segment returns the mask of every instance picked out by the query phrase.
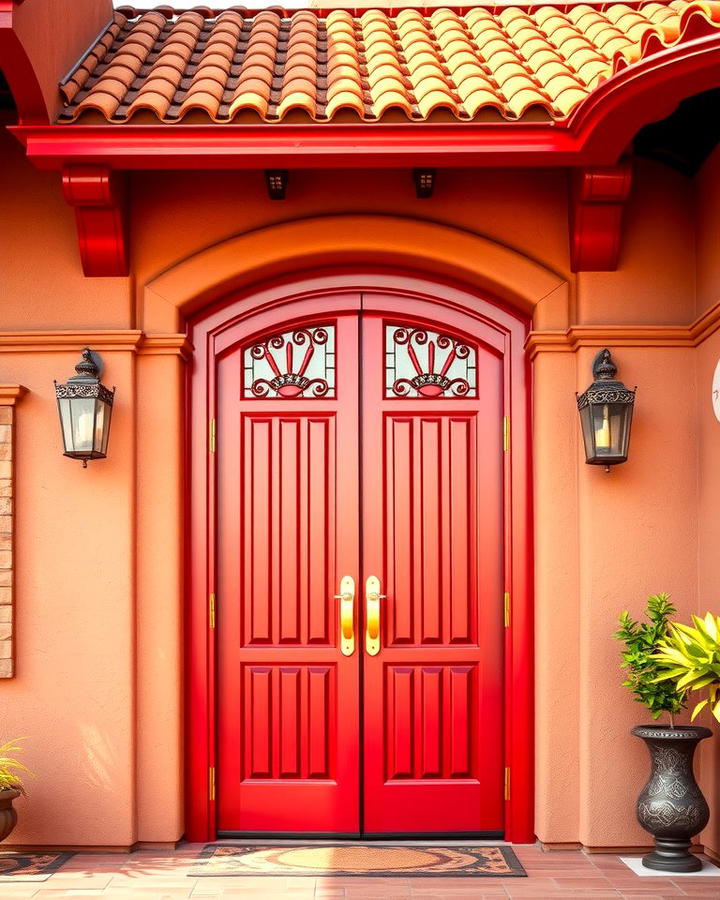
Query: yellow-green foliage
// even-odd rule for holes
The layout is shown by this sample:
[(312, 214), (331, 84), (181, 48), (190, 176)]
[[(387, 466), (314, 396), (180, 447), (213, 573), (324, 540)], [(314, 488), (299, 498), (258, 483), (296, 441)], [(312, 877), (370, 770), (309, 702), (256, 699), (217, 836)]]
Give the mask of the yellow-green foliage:
[(694, 627), (675, 622), (669, 626), (667, 637), (659, 643), (654, 659), (666, 670), (657, 680), (673, 680), (679, 690), (706, 691), (707, 696), (696, 705), (691, 715), (692, 721), (707, 706), (715, 718), (720, 722), (720, 618), (708, 612), (704, 618), (693, 616)]
[(22, 747), (19, 742), (25, 739), (21, 738), (9, 741), (4, 744), (0, 745), (0, 790), (14, 789), (20, 791), (22, 794), (26, 793), (22, 780), (21, 773), (32, 774), (26, 766), (13, 757), (18, 752), (22, 752)]

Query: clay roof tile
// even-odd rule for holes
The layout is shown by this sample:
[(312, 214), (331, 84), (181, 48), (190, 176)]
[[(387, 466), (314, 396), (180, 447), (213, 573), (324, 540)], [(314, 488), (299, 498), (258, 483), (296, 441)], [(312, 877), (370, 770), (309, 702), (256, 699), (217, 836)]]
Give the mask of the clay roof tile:
[(161, 122), (175, 123), (195, 109), (218, 123), (246, 115), (275, 123), (288, 115), (328, 120), (340, 112), (374, 121), (399, 110), (410, 119), (427, 119), (437, 115), (465, 118), (493, 115), (515, 120), (535, 110), (553, 118), (567, 117), (599, 83), (625, 65), (630, 65), (688, 35), (699, 36), (720, 26), (720, 0), (654, 0), (644, 3), (609, 1), (601, 5), (482, 6), (470, 9), (400, 10), (371, 9), (356, 16), (348, 10), (286, 12), (276, 8), (253, 12), (238, 7), (220, 12), (208, 5), (178, 13), (166, 5), (145, 13), (128, 6), (115, 14), (89, 52), (59, 88), (66, 106), (60, 121), (73, 121), (92, 111), (113, 123), (131, 120), (139, 110), (147, 110)]

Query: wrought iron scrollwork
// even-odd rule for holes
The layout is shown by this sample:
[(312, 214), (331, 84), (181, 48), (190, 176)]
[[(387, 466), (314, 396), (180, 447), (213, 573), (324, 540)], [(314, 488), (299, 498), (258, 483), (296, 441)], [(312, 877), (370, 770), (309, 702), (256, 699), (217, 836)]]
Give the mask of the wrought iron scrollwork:
[[(402, 397), (416, 396), (425, 397), (455, 396), (462, 397), (474, 395), (476, 388), (476, 350), (450, 335), (419, 328), (389, 326), (387, 330), (386, 345), (387, 386), (391, 395)], [(404, 348), (403, 358), (399, 356), (398, 348)]]
[(245, 389), (248, 394), (258, 398), (277, 397), (290, 399), (308, 395), (318, 398), (334, 395), (334, 330), (331, 326), (301, 328), (275, 335), (248, 348), (245, 352)]

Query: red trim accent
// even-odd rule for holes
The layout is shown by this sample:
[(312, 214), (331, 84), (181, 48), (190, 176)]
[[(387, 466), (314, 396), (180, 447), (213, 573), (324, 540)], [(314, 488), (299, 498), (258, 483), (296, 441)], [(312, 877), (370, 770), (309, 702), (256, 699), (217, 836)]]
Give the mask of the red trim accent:
[[(96, 125), (74, 124), (32, 128), (17, 126), (10, 129), (25, 146), (29, 157), (39, 169), (58, 169), (67, 161), (101, 163), (119, 169), (268, 169), (387, 167), (566, 165), (573, 163), (581, 149), (576, 138), (562, 125), (543, 123), (371, 123), (343, 124), (325, 123), (237, 125), (229, 124), (189, 125)], [(605, 154), (604, 163), (616, 162)]]
[(215, 588), (215, 497), (215, 457), (208, 452), (208, 423), (215, 413), (215, 358), (227, 330), (260, 311), (285, 307), (285, 316), (302, 316), (302, 299), (346, 292), (350, 304), (360, 291), (410, 296), (436, 303), (439, 315), (443, 306), (477, 317), (495, 329), (505, 352), (505, 411), (511, 422), (511, 451), (505, 454), (505, 480), (506, 588), (512, 596), (512, 622), (506, 633), (506, 763), (512, 771), (511, 799), (506, 804), (506, 839), (518, 843), (533, 842), (533, 763), (534, 753), (532, 498), (529, 413), (529, 370), (523, 348), (528, 326), (525, 318), (447, 281), (436, 291), (432, 280), (394, 270), (359, 274), (353, 270), (335, 270), (332, 275), (286, 279), (232, 296), (190, 322), (190, 333), (196, 356), (189, 375), (187, 430), (190, 483), (188, 487), (187, 622), (186, 808), (186, 838), (191, 841), (213, 840), (216, 836), (216, 805), (208, 796), (208, 768), (215, 763), (215, 633), (208, 628), (208, 596)]
[(75, 208), (78, 237), (83, 269), (85, 276), (128, 276), (129, 267), (126, 240), (125, 209), (123, 176), (101, 166), (75, 166), (65, 167), (62, 177), (64, 195), (67, 202)]
[(13, 29), (13, 8), (20, 5), (19, 0), (0, 0), (0, 66), (7, 81), (17, 108), (19, 121), (27, 126), (48, 124), (49, 120), (49, 113), (37, 78), (31, 62), (18, 36)]
[(630, 161), (624, 161), (620, 166), (581, 170), (574, 173), (569, 211), (570, 225), (570, 255), (572, 272), (616, 270), (620, 251), (623, 206), (630, 192), (632, 172)]

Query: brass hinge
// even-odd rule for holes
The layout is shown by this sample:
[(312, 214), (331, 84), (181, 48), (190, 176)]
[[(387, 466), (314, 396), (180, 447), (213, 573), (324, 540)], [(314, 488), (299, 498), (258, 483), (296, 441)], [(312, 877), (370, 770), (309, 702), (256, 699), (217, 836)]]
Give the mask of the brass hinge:
[(215, 769), (212, 765), (209, 769), (209, 797), (210, 801), (215, 801)]
[(209, 425), (209, 449), (213, 454), (216, 450), (216, 422), (215, 418), (211, 418)]
[(510, 800), (510, 768), (506, 767), (504, 771), (504, 798), (506, 801)]
[(504, 451), (509, 451), (510, 447), (510, 418), (507, 416), (503, 416), (503, 447)]
[(216, 598), (215, 593), (211, 593), (209, 597), (209, 624), (211, 629), (215, 628), (216, 614)]
[(510, 626), (511, 617), (510, 604), (510, 593), (505, 591), (504, 596), (504, 624), (506, 628)]

